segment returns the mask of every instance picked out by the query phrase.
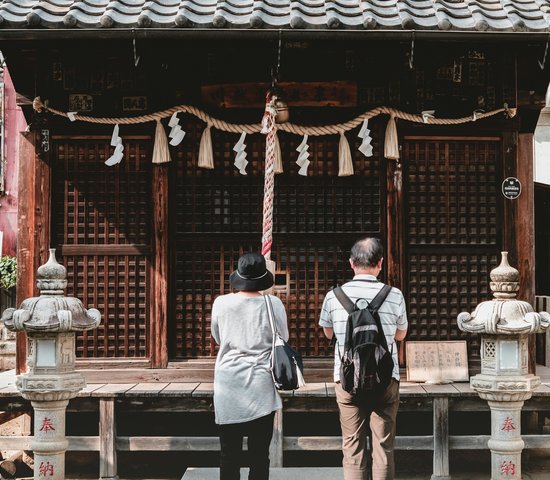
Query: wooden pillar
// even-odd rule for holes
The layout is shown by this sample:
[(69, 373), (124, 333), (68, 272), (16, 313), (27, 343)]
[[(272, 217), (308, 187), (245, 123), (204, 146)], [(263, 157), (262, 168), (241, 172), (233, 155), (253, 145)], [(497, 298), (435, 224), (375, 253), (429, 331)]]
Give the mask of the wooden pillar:
[[(387, 249), (385, 262), (388, 274), (387, 279), (388, 284), (404, 291), (404, 273), (405, 269), (404, 262), (404, 253), (403, 196), (402, 163), (391, 160), (387, 160), (387, 216), (386, 220), (387, 224)], [(400, 365), (404, 365), (404, 346), (405, 342), (400, 342), (399, 349), (399, 361)]]
[[(534, 181), (533, 172), (534, 148), (533, 133), (518, 134), (517, 163), (517, 176), (522, 186), (522, 192), (517, 200), (517, 211), (516, 236), (518, 244), (517, 251), (517, 268), (520, 274), (520, 290), (517, 297), (535, 306), (535, 234), (534, 211)], [(535, 374), (536, 364), (536, 336), (532, 334), (529, 339), (529, 371)]]
[(115, 398), (101, 398), (99, 401), (99, 425), (100, 451), (99, 455), (100, 459), (100, 473), (99, 471), (100, 480), (114, 480), (118, 479), (117, 470), (116, 432)]
[[(516, 233), (517, 215), (517, 200), (512, 200), (502, 197), (503, 201), (502, 224), (503, 228), (502, 243), (502, 249), (508, 252), (509, 264), (517, 268), (517, 237)], [(517, 131), (503, 133), (503, 143), (502, 174), (499, 182), (497, 194), (502, 196), (501, 184), (507, 177), (517, 177), (517, 148), (518, 136)]]
[(430, 480), (450, 480), (449, 463), (449, 440), (448, 417), (448, 397), (434, 397), (433, 402), (433, 434), (434, 440), (433, 463), (433, 473)]
[(169, 274), (169, 200), (169, 164), (154, 164), (152, 168), (152, 239), (150, 300), (150, 347), (152, 368), (165, 368), (168, 363), (167, 338), (167, 322), (169, 311), (168, 286)]
[(271, 467), (275, 468), (279, 468), (283, 467), (283, 440), (284, 442), (283, 434), (283, 409), (275, 411), (274, 423), (274, 427), (272, 439), (270, 446), (269, 457), (270, 455), (270, 463)]
[[(17, 306), (26, 298), (36, 296), (37, 292), (36, 283), (36, 269), (47, 260), (50, 243), (50, 177), (49, 153), (40, 152), (39, 134), (35, 131), (20, 134), (19, 151), (18, 212), (17, 261), (18, 268), (17, 277)], [(16, 369), (18, 374), (24, 372), (26, 368), (26, 335), (22, 332), (17, 334)]]

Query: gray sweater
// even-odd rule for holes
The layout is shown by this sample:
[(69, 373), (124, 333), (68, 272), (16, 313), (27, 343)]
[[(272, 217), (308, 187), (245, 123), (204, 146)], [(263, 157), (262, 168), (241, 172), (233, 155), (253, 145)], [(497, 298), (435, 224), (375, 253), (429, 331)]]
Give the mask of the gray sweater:
[[(215, 365), (214, 392), (215, 419), (217, 424), (227, 424), (247, 422), (269, 414), (273, 411), (282, 408), (282, 402), (274, 386), (269, 365), (273, 338), (264, 297), (249, 297), (233, 293), (217, 297), (212, 308), (211, 332), (214, 339), (220, 346)], [(288, 340), (288, 332), (286, 312), (280, 299), (270, 295), (277, 327), (283, 339)]]

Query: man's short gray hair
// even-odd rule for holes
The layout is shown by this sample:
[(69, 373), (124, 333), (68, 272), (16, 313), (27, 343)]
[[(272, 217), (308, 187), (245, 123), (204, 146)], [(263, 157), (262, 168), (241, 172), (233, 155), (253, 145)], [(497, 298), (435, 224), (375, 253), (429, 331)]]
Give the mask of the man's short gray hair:
[(383, 258), (384, 252), (384, 248), (380, 239), (375, 237), (367, 237), (356, 241), (352, 248), (350, 258), (355, 266), (365, 268), (372, 267), (376, 267), (379, 261)]

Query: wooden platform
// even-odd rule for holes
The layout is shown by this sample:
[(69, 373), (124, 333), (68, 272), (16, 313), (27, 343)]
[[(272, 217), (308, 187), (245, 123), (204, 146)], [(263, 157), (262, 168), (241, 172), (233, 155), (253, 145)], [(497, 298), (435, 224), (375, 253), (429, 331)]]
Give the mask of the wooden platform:
[[(117, 451), (219, 451), (218, 436), (121, 436), (116, 433), (116, 415), (121, 412), (137, 412), (144, 414), (167, 412), (203, 413), (212, 411), (213, 384), (194, 382), (153, 382), (125, 383), (116, 378), (117, 383), (91, 383), (74, 399), (69, 402), (68, 411), (81, 412), (97, 412), (99, 417), (99, 436), (68, 437), (70, 451), (100, 451), (100, 476), (103, 480), (117, 476)], [(487, 403), (479, 398), (466, 382), (446, 385), (425, 385), (403, 382), (400, 386), (400, 414), (424, 412), (431, 412), (433, 421), (432, 435), (397, 436), (395, 449), (433, 451), (433, 479), (449, 476), (449, 450), (486, 449), (489, 435), (449, 435), (449, 415), (453, 412), (476, 412), (489, 410)], [(334, 383), (319, 382), (308, 384), (305, 388), (292, 392), (282, 392), (283, 412), (277, 412), (271, 451), (272, 467), (283, 467), (284, 452), (297, 451), (339, 451), (341, 447), (341, 436), (292, 436), (283, 434), (285, 413), (337, 412)], [(14, 384), (15, 378), (12, 372), (0, 374), (0, 411), (14, 412), (18, 411), (31, 412), (30, 402), (22, 399)], [(543, 370), (545, 383), (533, 393), (533, 398), (525, 403), (524, 410), (533, 412), (550, 410), (550, 376), (544, 375), (550, 370)], [(32, 437), (0, 437), (0, 450), (29, 449)], [(526, 449), (550, 449), (550, 435), (523, 435)], [(102, 371), (101, 378), (111, 377), (110, 372)]]

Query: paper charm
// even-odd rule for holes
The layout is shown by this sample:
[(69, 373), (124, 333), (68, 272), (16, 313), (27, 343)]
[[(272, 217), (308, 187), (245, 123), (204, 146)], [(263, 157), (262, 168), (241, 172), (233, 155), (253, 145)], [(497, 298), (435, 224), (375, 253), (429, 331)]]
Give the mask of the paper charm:
[(249, 162), (246, 159), (247, 154), (245, 150), (246, 146), (244, 142), (246, 136), (246, 132), (243, 132), (239, 140), (235, 145), (233, 149), (236, 153), (234, 164), (239, 170), (239, 173), (243, 175), (247, 175), (246, 171), (245, 169)]
[(113, 166), (121, 162), (124, 156), (123, 152), (124, 148), (122, 141), (122, 139), (119, 135), (119, 126), (117, 123), (114, 128), (111, 140), (111, 146), (116, 147), (111, 157), (110, 157), (104, 162), (108, 166)]
[(426, 124), (428, 123), (428, 119), (433, 118), (434, 118), (435, 110), (426, 110), (421, 112), (422, 118), (423, 118), (423, 122)]
[(72, 122), (76, 121), (76, 117), (75, 117), (78, 112), (67, 112), (67, 115), (70, 121)]
[(365, 119), (361, 128), (359, 132), (358, 137), (362, 139), (362, 142), (359, 148), (360, 152), (367, 157), (371, 157), (373, 154), (373, 148), (371, 144), (372, 138), (370, 135), (370, 130), (368, 127), (368, 119)]
[(295, 150), (299, 152), (298, 160), (297, 158), (296, 164), (301, 167), (298, 174), (303, 176), (307, 176), (307, 169), (310, 163), (308, 159), (310, 155), (309, 151), (308, 153), (309, 146), (307, 143), (308, 139), (308, 135), (304, 135), (303, 139), (299, 146)]
[(473, 111), (472, 120), (473, 122), (477, 121), (477, 115), (484, 113), (484, 110), (482, 109), (477, 109)]
[(182, 130), (181, 126), (179, 124), (179, 119), (177, 116), (178, 112), (172, 113), (172, 115), (168, 125), (171, 129), (169, 135), (170, 141), (170, 145), (175, 146), (179, 145), (185, 136), (186, 132)]

